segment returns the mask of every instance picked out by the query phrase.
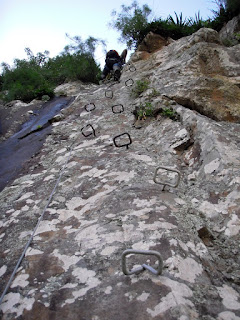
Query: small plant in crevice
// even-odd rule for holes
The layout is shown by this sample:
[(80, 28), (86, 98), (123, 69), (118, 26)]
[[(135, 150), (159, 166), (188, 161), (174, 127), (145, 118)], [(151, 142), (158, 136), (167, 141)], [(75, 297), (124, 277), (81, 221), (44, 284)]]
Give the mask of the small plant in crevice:
[(141, 105), (135, 108), (134, 112), (133, 112), (137, 119), (142, 120), (142, 119), (145, 120), (147, 116), (148, 117), (154, 116), (153, 115), (153, 106), (151, 102), (146, 102), (143, 104), (139, 104)]
[(236, 39), (240, 42), (240, 32), (236, 33), (234, 35)]
[(233, 35), (228, 38), (223, 39), (222, 42), (224, 46), (231, 47), (239, 44), (240, 42), (240, 33), (233, 33)]
[(137, 80), (135, 85), (131, 92), (131, 96), (135, 98), (139, 97), (140, 95), (148, 89), (149, 89), (149, 81), (147, 80)]
[(152, 88), (152, 92), (150, 94), (149, 92), (148, 98), (150, 99), (156, 97), (160, 95), (160, 92), (154, 88)]
[(165, 108), (161, 108), (159, 113), (163, 116), (171, 119), (175, 121), (178, 121), (180, 117), (179, 116), (179, 115), (173, 108), (169, 107), (170, 108), (166, 107)]

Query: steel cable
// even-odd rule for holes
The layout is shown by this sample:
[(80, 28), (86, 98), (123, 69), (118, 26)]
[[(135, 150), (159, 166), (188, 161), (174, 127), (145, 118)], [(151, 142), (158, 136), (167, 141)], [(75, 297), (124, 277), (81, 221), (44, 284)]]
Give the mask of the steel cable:
[(60, 174), (51, 193), (47, 203), (44, 208), (33, 231), (31, 236), (26, 245), (16, 265), (8, 282), (1, 296), (0, 301), (0, 306), (12, 282), (23, 259), (25, 255), (27, 250), (29, 247), (38, 228), (40, 224), (40, 223), (43, 219), (44, 214), (46, 211), (52, 199), (58, 185), (60, 181), (64, 171), (66, 167), (72, 152), (74, 142), (73, 142), (71, 147), (70, 148), (69, 154), (65, 163), (61, 170)]

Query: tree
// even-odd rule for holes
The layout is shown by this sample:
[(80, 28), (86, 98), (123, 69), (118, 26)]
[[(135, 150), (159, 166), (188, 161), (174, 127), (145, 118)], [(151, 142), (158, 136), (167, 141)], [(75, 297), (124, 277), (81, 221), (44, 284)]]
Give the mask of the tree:
[(97, 45), (101, 45), (104, 47), (106, 47), (105, 41), (101, 39), (97, 39), (91, 36), (90, 36), (83, 42), (80, 36), (76, 36), (72, 37), (70, 35), (66, 33), (66, 37), (70, 39), (71, 43), (69, 45), (65, 46), (63, 54), (69, 53), (82, 54), (90, 54), (93, 58), (96, 48)]
[(134, 46), (135, 47), (143, 40), (141, 36), (141, 31), (147, 28), (148, 22), (148, 17), (152, 10), (145, 4), (140, 8), (138, 4), (135, 0), (130, 6), (121, 5), (122, 10), (119, 14), (115, 10), (112, 12), (113, 20), (110, 24), (110, 26), (116, 29), (121, 32), (121, 36), (120, 41), (122, 42), (126, 42), (128, 48), (130, 49)]
[(215, 3), (218, 7), (218, 11), (214, 11), (213, 9), (213, 13), (217, 16), (225, 15), (229, 20), (240, 13), (240, 0), (215, 0)]
[(84, 82), (89, 82), (98, 83), (98, 77), (101, 71), (99, 66), (94, 59), (95, 46), (104, 42), (90, 36), (84, 43), (79, 36), (77, 36), (70, 38), (71, 42), (64, 50), (64, 52), (54, 58), (49, 58), (49, 51), (39, 52), (35, 57), (30, 48), (24, 48), (28, 59), (15, 59), (13, 68), (5, 63), (2, 63), (3, 72), (0, 79), (0, 88), (2, 92), (0, 97), (7, 101), (19, 99), (25, 102), (28, 102), (35, 98), (41, 99), (45, 94), (52, 98), (54, 94), (54, 87), (67, 81), (73, 81), (80, 80)]
[(234, 17), (240, 14), (240, 0), (216, 0), (214, 1), (217, 6), (217, 10), (212, 10), (212, 11), (214, 15), (214, 19), (211, 22), (209, 26), (218, 31), (220, 31), (223, 26), (230, 20)]
[(239, 14), (240, 12), (240, 1), (238, 0), (225, 0), (226, 5), (226, 9), (229, 11), (232, 16), (235, 16)]

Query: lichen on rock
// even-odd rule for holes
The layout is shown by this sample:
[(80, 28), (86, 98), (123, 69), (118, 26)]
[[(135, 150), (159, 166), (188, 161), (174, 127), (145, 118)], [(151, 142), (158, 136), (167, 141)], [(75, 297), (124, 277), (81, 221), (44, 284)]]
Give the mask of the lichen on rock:
[[(2, 292), (40, 216), (44, 212), (43, 219), (40, 223), (13, 283), (4, 298), (1, 308), (3, 319), (117, 319), (236, 319), (240, 318), (239, 281), (239, 207), (240, 151), (239, 136), (240, 130), (239, 89), (231, 77), (240, 77), (239, 47), (225, 48), (219, 43), (217, 33), (208, 29), (203, 29), (193, 35), (174, 42), (149, 55), (147, 59), (134, 62), (134, 72), (125, 66), (119, 82), (110, 87), (113, 95), (112, 100), (106, 97), (107, 85), (64, 86), (64, 90), (77, 93), (76, 99), (64, 111), (60, 122), (56, 122), (38, 154), (39, 166), (31, 165), (27, 173), (18, 177), (3, 189), (0, 195), (2, 218), (0, 223), (1, 259), (0, 271)], [(157, 276), (145, 270), (138, 274), (124, 276), (121, 266), (121, 256), (125, 249), (156, 250), (162, 255), (164, 266), (161, 276)], [(140, 130), (134, 127), (135, 118), (133, 112), (136, 106), (144, 102), (151, 102), (154, 110), (162, 106), (172, 108), (179, 116), (179, 122), (158, 113), (144, 120)], [(180, 184), (175, 188), (155, 183), (153, 179), (156, 169), (160, 166), (176, 169), (180, 172)], [(131, 89), (125, 85), (128, 79), (135, 81), (146, 78), (159, 95), (151, 97), (147, 91), (137, 98), (131, 97)], [(131, 255), (127, 261), (130, 267), (146, 264), (156, 267), (156, 260), (151, 256)], [(81, 129), (90, 124), (96, 135), (83, 136)], [(158, 178), (169, 181), (173, 178), (170, 171), (158, 172)], [(124, 111), (118, 114), (112, 113), (112, 106), (120, 103), (124, 106)], [(86, 112), (84, 105), (94, 102), (96, 108), (90, 112)], [(237, 95), (225, 95), (225, 87)], [(54, 189), (54, 195), (47, 207), (49, 197)], [(113, 141), (118, 135), (117, 146)], [(221, 63), (218, 69), (213, 66)]]

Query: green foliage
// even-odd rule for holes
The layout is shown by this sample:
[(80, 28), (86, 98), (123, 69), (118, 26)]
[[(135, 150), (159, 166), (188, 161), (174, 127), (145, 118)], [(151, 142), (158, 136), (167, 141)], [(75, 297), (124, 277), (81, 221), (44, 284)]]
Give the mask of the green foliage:
[(121, 36), (120, 40), (127, 43), (127, 45), (130, 49), (133, 46), (137, 47), (142, 41), (147, 34), (151, 31), (158, 34), (162, 35), (164, 37), (170, 37), (176, 40), (180, 38), (191, 34), (201, 28), (201, 27), (208, 26), (209, 21), (203, 21), (199, 14), (195, 15), (195, 19), (191, 18), (184, 18), (181, 12), (179, 16), (175, 11), (175, 19), (171, 16), (164, 20), (160, 18), (155, 20), (151, 22), (148, 22), (148, 17), (152, 10), (145, 4), (141, 9), (136, 1), (134, 1), (131, 6), (122, 5), (122, 11), (118, 14), (115, 10), (113, 13), (114, 20), (109, 25), (121, 32)]
[(94, 38), (94, 37), (89, 36), (86, 41), (82, 41), (81, 37), (78, 36), (70, 37), (70, 35), (66, 34), (66, 37), (71, 41), (69, 45), (65, 46), (64, 51), (65, 54), (69, 53), (73, 53), (78, 54), (87, 53), (91, 55), (93, 57), (97, 45), (102, 45), (105, 49), (106, 45), (105, 42), (103, 40)]
[(165, 38), (170, 37), (175, 40), (190, 35), (203, 27), (213, 28), (218, 31), (224, 26), (224, 24), (235, 16), (240, 13), (240, 5), (239, 0), (215, 0), (218, 9), (213, 11), (214, 18), (205, 20), (201, 19), (200, 13), (196, 14), (194, 18), (183, 18), (182, 12), (178, 15), (175, 11), (175, 18), (169, 15), (167, 19), (158, 18), (151, 22), (148, 22), (148, 17), (152, 10), (147, 5), (143, 5), (142, 10), (135, 0), (130, 7), (122, 5), (122, 10), (120, 13), (112, 12), (115, 19), (110, 25), (114, 28), (121, 32), (121, 41), (126, 42), (129, 47), (135, 46), (136, 49), (150, 31), (159, 34)]
[(139, 44), (150, 31), (151, 31), (162, 36), (166, 38), (170, 37), (175, 40), (190, 35), (198, 30), (203, 27), (208, 27), (210, 21), (203, 21), (199, 13), (195, 15), (195, 18), (188, 18), (183, 19), (182, 13), (180, 13), (179, 17), (175, 11), (175, 20), (171, 15), (165, 20), (159, 19), (149, 23), (145, 30), (140, 33)]
[(164, 108), (162, 108), (161, 112), (162, 116), (169, 118), (175, 121), (178, 121), (179, 119), (179, 115), (175, 110), (170, 107), (171, 108), (166, 107)]
[(150, 99), (156, 97), (160, 95), (160, 92), (154, 88), (153, 87), (151, 93), (149, 93), (148, 98)]
[(140, 119), (146, 118), (148, 116), (153, 116), (153, 107), (151, 102), (145, 102), (145, 104), (141, 104), (139, 108), (137, 110), (137, 117)]
[(169, 108), (163, 108), (162, 113), (163, 116), (168, 117), (172, 117), (174, 114), (174, 110), (173, 110)]
[(240, 42), (240, 31), (239, 33), (235, 33), (235, 38), (238, 39), (236, 40)]
[(225, 0), (225, 3), (226, 9), (230, 14), (233, 17), (239, 14), (240, 12), (240, 4), (239, 0)]
[(212, 10), (212, 12), (214, 15), (214, 19), (210, 22), (209, 26), (217, 31), (220, 31), (221, 29), (228, 20), (230, 20), (229, 15), (226, 8), (226, 1), (224, 0), (215, 0), (215, 4), (217, 5), (217, 9), (216, 10)]
[(149, 81), (145, 80), (137, 80), (133, 89), (132, 90), (131, 95), (135, 98), (139, 97), (141, 94), (149, 88)]
[(63, 52), (59, 55), (47, 61), (43, 69), (44, 75), (48, 81), (57, 85), (61, 84), (68, 81), (73, 81), (80, 80), (84, 82), (89, 82), (98, 83), (101, 71), (99, 66), (96, 63), (94, 59), (94, 53), (97, 45), (102, 44), (100, 45), (105, 46), (104, 40), (100, 40), (93, 37), (89, 37), (86, 41), (82, 41), (81, 37), (77, 36), (72, 38), (68, 35), (65, 35), (71, 40), (70, 44), (65, 47)]
[(49, 52), (39, 53), (35, 56), (29, 48), (25, 49), (28, 58), (22, 60), (16, 59), (12, 68), (5, 63), (2, 63), (3, 71), (0, 79), (1, 83), (2, 98), (6, 101), (16, 100), (17, 99), (28, 102), (36, 98), (45, 100), (47, 96), (52, 98), (54, 94), (54, 88), (58, 85), (68, 81), (80, 80), (84, 82), (91, 82), (98, 83), (98, 79), (101, 69), (96, 63), (93, 57), (96, 46), (100, 41), (103, 45), (103, 41), (90, 37), (83, 43), (80, 37), (75, 37), (70, 41), (74, 41), (69, 46), (65, 47), (63, 52), (54, 58), (48, 58)]
[(43, 95), (42, 97), (42, 101), (46, 101), (45, 102), (51, 99), (50, 98), (48, 95)]
[(212, 10), (213, 14), (214, 14), (214, 18), (209, 24), (209, 26), (217, 31), (220, 31), (223, 26), (230, 20), (234, 17), (240, 14), (240, 5), (239, 0), (215, 0), (215, 4), (217, 5), (217, 10)]
[(231, 37), (226, 38), (222, 40), (223, 44), (228, 47), (230, 47), (236, 45), (240, 43), (240, 33), (233, 33), (233, 35), (231, 35)]
[(186, 18), (183, 20), (182, 12), (179, 16), (179, 18), (176, 12), (173, 13), (175, 13), (176, 21), (176, 23), (174, 19), (171, 15), (169, 15), (168, 20), (170, 23), (171, 24), (176, 25), (180, 27), (184, 27), (184, 26), (188, 25), (188, 22)]
[(99, 67), (96, 63), (94, 59), (94, 53), (97, 45), (102, 44), (100, 45), (105, 46), (104, 40), (100, 40), (93, 37), (89, 37), (86, 41), (82, 41), (81, 37), (77, 36), (71, 38), (67, 33), (66, 36), (71, 40), (70, 44), (65, 47), (61, 55), (59, 55), (52, 59), (50, 59), (46, 65), (46, 77), (51, 81), (57, 84), (63, 83), (67, 81), (71, 81), (80, 80), (84, 82), (89, 82), (98, 83), (98, 79), (101, 71)]
[(74, 53), (73, 54), (69, 53), (63, 53), (63, 54), (49, 60), (46, 64), (43, 70), (44, 75), (48, 81), (57, 85), (61, 84), (68, 81), (73, 81), (80, 80), (84, 82), (92, 82), (97, 83), (97, 76), (100, 70), (94, 59), (90, 54), (86, 53), (82, 54)]
[(37, 62), (32, 59), (28, 60), (22, 60), (16, 59), (14, 63), (15, 65), (13, 69), (9, 69), (11, 68), (5, 64), (2, 65), (4, 69), (2, 76), (3, 80), (2, 89), (4, 93), (3, 97), (5, 101), (9, 101), (18, 99), (23, 101), (28, 102), (36, 98), (40, 98), (44, 95), (48, 95), (53, 98), (53, 87), (43, 76), (41, 72), (41, 66), (37, 64)]
[(131, 49), (131, 48), (139, 43), (139, 38), (140, 34), (148, 25), (148, 17), (152, 10), (145, 4), (140, 8), (136, 0), (129, 6), (122, 5), (122, 10), (120, 14), (115, 11), (112, 12), (113, 20), (109, 25), (121, 32), (121, 36), (120, 40), (127, 43), (127, 47)]

